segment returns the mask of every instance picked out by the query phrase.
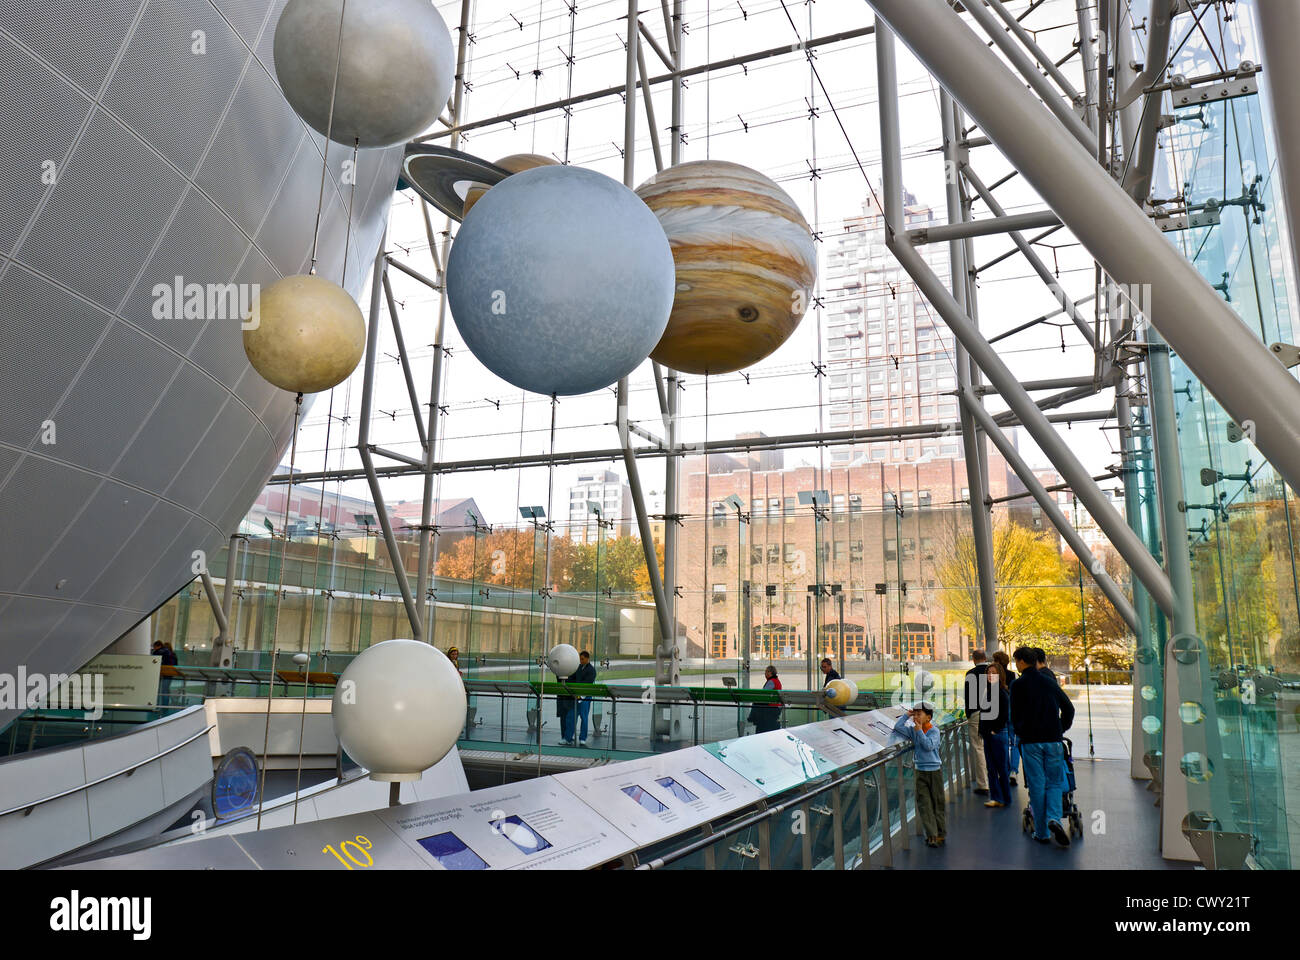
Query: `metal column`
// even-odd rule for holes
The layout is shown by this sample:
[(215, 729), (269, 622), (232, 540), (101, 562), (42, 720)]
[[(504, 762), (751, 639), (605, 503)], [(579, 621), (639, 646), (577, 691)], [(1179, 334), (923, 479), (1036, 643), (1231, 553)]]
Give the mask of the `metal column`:
[[(979, 582), (982, 633), (977, 636), (977, 644), (991, 655), (999, 646), (990, 508), (983, 494), (986, 488), (979, 450), (983, 440), (969, 410), (961, 403), (959, 410), (970, 501), (972, 528)], [(960, 191), (959, 172), (962, 166), (956, 106), (946, 91), (941, 91), (940, 106), (944, 145), (947, 191), (948, 220), (950, 224), (964, 222), (965, 214)], [(949, 243), (951, 286), (957, 302), (964, 309), (968, 309), (966, 246), (960, 239)], [(958, 385), (964, 396), (972, 387), (970, 361), (964, 348), (958, 342), (955, 346)]]
[(1274, 124), (1278, 168), (1286, 206), (1291, 249), (1293, 278), (1300, 283), (1300, 98), (1294, 94), (1300, 87), (1300, 63), (1296, 56), (1296, 44), (1300, 37), (1300, 4), (1270, 1), (1254, 5), (1261, 40), (1264, 70), (1263, 74)]

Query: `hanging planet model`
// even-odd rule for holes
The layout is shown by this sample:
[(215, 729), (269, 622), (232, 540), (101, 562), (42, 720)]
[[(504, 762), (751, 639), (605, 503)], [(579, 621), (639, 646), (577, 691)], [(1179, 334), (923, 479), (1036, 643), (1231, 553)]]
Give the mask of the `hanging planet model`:
[[(411, 139), (433, 126), (452, 91), (455, 59), (450, 35), (445, 22), (429, 0), (367, 0), (348, 4), (343, 15), (343, 0), (290, 0), (281, 14), (274, 33), (273, 54), (277, 77), (288, 102), (312, 128), (342, 145), (366, 147), (390, 146)], [(340, 16), (343, 20), (340, 57)]]
[(659, 219), (670, 242), (676, 267), (676, 294), (668, 326), (650, 357), (672, 369), (697, 374), (718, 374), (736, 371), (766, 358), (791, 336), (810, 303), (817, 272), (817, 256), (808, 224), (791, 198), (773, 180), (743, 165), (722, 161), (695, 161), (676, 165), (653, 176), (636, 191)]
[[(495, 166), (506, 170), (513, 174), (543, 166), (551, 166), (558, 165), (556, 159), (536, 154), (514, 154), (496, 161)], [(492, 185), (481, 183), (472, 183), (466, 193), (463, 210), (462, 217), (468, 214), (471, 209)]]
[(665, 330), (673, 300), (674, 272), (671, 249), (658, 220), (630, 189), (602, 174), (576, 167), (557, 165), (525, 170), (494, 185), (473, 207), (452, 243), (446, 270), (447, 294), (454, 320), (471, 353), (492, 373), (517, 387), (545, 395), (575, 395), (602, 389), (628, 374), (644, 361)]
[(446, 655), (432, 645), (407, 638), (380, 642), (363, 650), (340, 675), (331, 706), (336, 735), (344, 750), (377, 781), (418, 781), (425, 770), (439, 762), (454, 746), (465, 723), (467, 701), (461, 677)]
[(281, 389), (296, 393), (314, 393), (329, 389), (346, 379), (354, 371), (364, 352), (366, 335), (365, 321), (356, 303), (343, 288), (317, 275), (291, 275), (262, 290), (253, 303), (247, 327), (243, 332), (243, 346), (249, 362), (263, 378)]
[(827, 684), (823, 691), (826, 702), (832, 705), (841, 707), (854, 703), (858, 698), (859, 690), (855, 682), (850, 680), (836, 679)]

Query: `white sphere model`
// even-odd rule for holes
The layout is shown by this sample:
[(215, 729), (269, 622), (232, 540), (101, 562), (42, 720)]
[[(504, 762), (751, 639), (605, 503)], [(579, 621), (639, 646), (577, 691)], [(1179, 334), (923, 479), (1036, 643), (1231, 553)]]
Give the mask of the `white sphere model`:
[[(450, 34), (445, 22), (429, 0), (355, 0), (347, 4), (339, 40), (343, 0), (290, 0), (281, 14), (275, 30), (273, 52), (276, 73), (285, 96), (298, 114), (317, 131), (346, 146), (379, 147), (405, 142), (433, 126), (452, 90), (455, 59)], [(330, 119), (331, 94), (334, 98), (332, 127)]]
[(558, 678), (567, 678), (577, 670), (580, 664), (578, 651), (572, 645), (566, 644), (559, 644), (552, 648), (548, 654), (546, 660), (547, 665)]
[(577, 167), (552, 165), (523, 170), (494, 185), (468, 212), (451, 247), (446, 272), (448, 301), (456, 324), (471, 352), (489, 371), (514, 386), (543, 395), (575, 395), (602, 389), (635, 370), (648, 356), (664, 332), (674, 299), (675, 269), (671, 248), (659, 220), (633, 191), (607, 176)]
[(316, 275), (290, 275), (260, 291), (251, 310), (248, 328), (243, 331), (243, 346), (249, 362), (265, 380), (288, 392), (314, 393), (327, 390), (345, 380), (355, 369), (365, 351), (366, 325), (359, 308), (349, 293), (337, 284)]
[(377, 781), (417, 781), (424, 771), (442, 759), (454, 747), (465, 722), (467, 701), (460, 675), (447, 657), (430, 644), (407, 639), (395, 639), (373, 645), (360, 653), (340, 676), (333, 699), (332, 710), (336, 735), (344, 750)]
[(824, 694), (827, 703), (836, 706), (845, 706), (853, 703), (858, 699), (859, 691), (855, 682), (843, 679), (834, 679), (825, 687)]

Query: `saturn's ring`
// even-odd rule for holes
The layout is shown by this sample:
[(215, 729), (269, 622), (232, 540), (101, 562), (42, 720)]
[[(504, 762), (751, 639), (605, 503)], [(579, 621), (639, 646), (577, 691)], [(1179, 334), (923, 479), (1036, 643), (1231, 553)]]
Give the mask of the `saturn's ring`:
[(424, 143), (408, 143), (403, 163), (402, 179), (422, 197), (445, 215), (458, 222), (462, 220), (466, 193), (470, 187), (477, 184), (489, 188), (512, 174), (508, 171), (496, 165), (460, 151)]

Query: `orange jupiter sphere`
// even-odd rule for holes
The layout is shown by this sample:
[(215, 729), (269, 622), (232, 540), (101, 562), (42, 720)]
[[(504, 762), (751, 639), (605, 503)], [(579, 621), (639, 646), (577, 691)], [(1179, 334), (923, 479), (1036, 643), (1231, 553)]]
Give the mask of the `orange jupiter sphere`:
[(743, 165), (722, 161), (694, 161), (671, 167), (642, 184), (636, 191), (660, 220), (670, 243), (676, 267), (676, 295), (666, 331), (650, 357), (672, 369), (697, 374), (734, 372), (770, 356), (793, 333), (811, 300), (817, 269), (816, 253), (807, 222), (791, 198), (773, 180)]
[[(535, 154), (513, 154), (496, 161), (496, 165), (512, 174), (521, 172), (525, 170), (548, 165), (556, 165), (557, 161), (552, 158)], [(467, 216), (470, 210), (487, 191), (490, 187), (484, 183), (475, 182), (469, 186), (466, 192), (462, 216)]]

